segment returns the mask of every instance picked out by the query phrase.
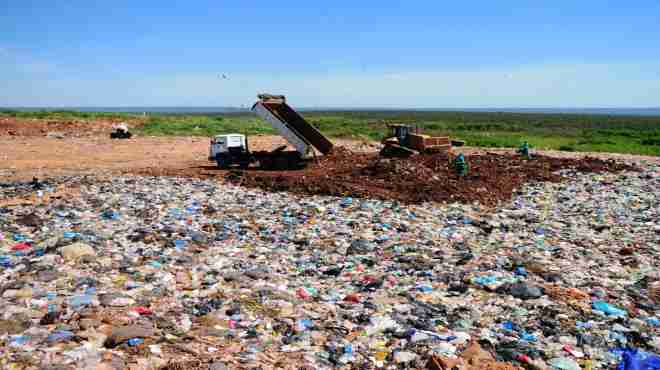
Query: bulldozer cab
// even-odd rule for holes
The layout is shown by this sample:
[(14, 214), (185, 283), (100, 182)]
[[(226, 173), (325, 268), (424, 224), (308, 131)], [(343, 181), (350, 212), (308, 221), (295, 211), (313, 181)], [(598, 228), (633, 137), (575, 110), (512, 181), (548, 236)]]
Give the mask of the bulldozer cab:
[(390, 133), (388, 137), (392, 138), (393, 137), (398, 139), (399, 143), (404, 144), (407, 139), (409, 134), (413, 132), (411, 126), (403, 124), (392, 124), (387, 126), (390, 130)]

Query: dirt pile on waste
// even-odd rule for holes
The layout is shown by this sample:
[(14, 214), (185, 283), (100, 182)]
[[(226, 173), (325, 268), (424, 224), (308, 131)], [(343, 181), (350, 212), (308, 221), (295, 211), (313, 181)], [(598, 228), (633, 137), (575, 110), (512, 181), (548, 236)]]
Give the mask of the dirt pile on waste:
[(390, 159), (380, 157), (376, 154), (354, 153), (340, 147), (332, 154), (311, 163), (306, 169), (297, 171), (231, 171), (225, 176), (230, 182), (271, 191), (284, 191), (303, 194), (385, 199), (397, 200), (406, 203), (421, 203), (429, 201), (470, 203), (476, 201), (485, 205), (494, 205), (509, 198), (525, 183), (538, 182), (557, 182), (563, 179), (562, 171), (585, 173), (615, 172), (633, 168), (611, 160), (603, 160), (594, 158), (576, 159), (536, 156), (528, 160), (516, 155), (506, 155), (490, 153), (465, 156), (469, 168), (466, 175), (460, 176), (454, 168), (455, 155), (448, 153), (418, 155), (404, 159), (398, 158)]

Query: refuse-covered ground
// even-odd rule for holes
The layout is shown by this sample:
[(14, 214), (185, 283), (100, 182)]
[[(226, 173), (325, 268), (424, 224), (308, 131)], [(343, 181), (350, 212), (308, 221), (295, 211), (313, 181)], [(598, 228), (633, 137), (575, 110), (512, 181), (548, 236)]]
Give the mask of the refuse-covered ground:
[[(540, 158), (525, 163), (513, 158), (471, 158), (468, 178), (460, 180), (440, 171), (462, 189), (458, 181), (480, 181), (488, 192), (518, 189), (496, 207), (482, 195), (460, 200), (482, 200), (478, 203), (414, 203), (372, 199), (384, 195), (369, 188), (353, 194), (375, 196), (363, 198), (271, 192), (206, 179), (138, 176), (106, 177), (63, 177), (43, 183), (3, 183), (0, 187), (0, 306), (0, 365), (9, 369), (439, 369), (613, 369), (623, 360), (634, 362), (641, 354), (620, 350), (627, 347), (660, 354), (660, 165), (639, 162), (639, 170), (591, 173), (565, 169), (563, 181), (554, 182), (556, 175), (537, 166), (554, 161)], [(398, 162), (367, 162), (355, 172), (381, 176), (384, 183), (439, 174), (422, 168), (410, 169)], [(512, 181), (483, 182), (485, 176), (504, 165)], [(256, 181), (262, 173), (247, 171), (243, 181)], [(356, 174), (338, 171), (347, 180)]]
[(205, 166), (192, 166), (186, 169), (166, 168), (154, 168), (141, 172), (145, 174), (207, 178), (220, 177), (239, 185), (259, 188), (270, 191), (284, 191), (302, 194), (362, 197), (401, 201), (406, 203), (439, 202), (478, 202), (484, 205), (495, 205), (499, 202), (510, 199), (513, 193), (525, 183), (542, 181), (551, 182), (561, 181), (564, 176), (558, 172), (564, 170), (575, 172), (611, 172), (625, 169), (632, 170), (632, 166), (611, 160), (605, 160), (589, 157), (579, 159), (538, 156), (527, 159), (515, 154), (482, 153), (469, 155), (465, 157), (469, 168), (465, 175), (459, 175), (453, 166), (454, 156), (443, 153), (414, 156), (406, 159), (396, 158), (390, 159), (379, 157), (377, 153), (356, 153), (340, 147), (333, 154), (311, 161), (304, 170), (265, 171), (258, 168), (228, 172), (219, 170), (212, 164)]

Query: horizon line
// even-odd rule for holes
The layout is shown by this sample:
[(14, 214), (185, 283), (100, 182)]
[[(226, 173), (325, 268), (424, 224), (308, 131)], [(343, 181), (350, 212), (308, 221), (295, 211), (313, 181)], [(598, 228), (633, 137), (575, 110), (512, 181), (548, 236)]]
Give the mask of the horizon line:
[[(296, 109), (367, 109), (390, 110), (419, 110), (417, 109), (430, 110), (434, 109), (443, 110), (486, 109), (500, 110), (498, 109), (560, 109), (575, 110), (590, 109), (599, 110), (603, 109), (654, 110), (660, 109), (660, 106), (652, 107), (600, 106), (506, 106), (502, 107), (484, 106), (443, 107), (426, 107), (422, 106), (416, 107), (410, 107), (366, 106), (338, 106), (297, 106)], [(246, 107), (236, 106), (188, 105), (190, 106), (164, 105), (147, 105), (143, 106), (137, 105), (87, 105), (79, 106), (57, 105), (39, 105), (29, 106), (0, 106), (0, 109), (6, 110), (17, 109), (94, 109), (102, 108), (121, 109), (139, 108), (154, 109), (160, 108), (179, 109), (203, 109), (207, 108), (216, 109), (225, 109), (250, 110)]]

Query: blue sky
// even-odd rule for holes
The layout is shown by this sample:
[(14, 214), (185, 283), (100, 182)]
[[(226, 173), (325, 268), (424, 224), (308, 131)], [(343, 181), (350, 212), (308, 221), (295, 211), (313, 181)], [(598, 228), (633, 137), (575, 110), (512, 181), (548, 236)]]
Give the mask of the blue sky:
[(468, 107), (660, 107), (660, 5), (659, 1), (548, 1), (540, 5), (530, 1), (343, 1), (321, 2), (301, 1), (121, 1), (58, 1), (0, 0), (0, 106), (238, 106), (251, 104), (259, 92), (285, 93), (296, 106)]

